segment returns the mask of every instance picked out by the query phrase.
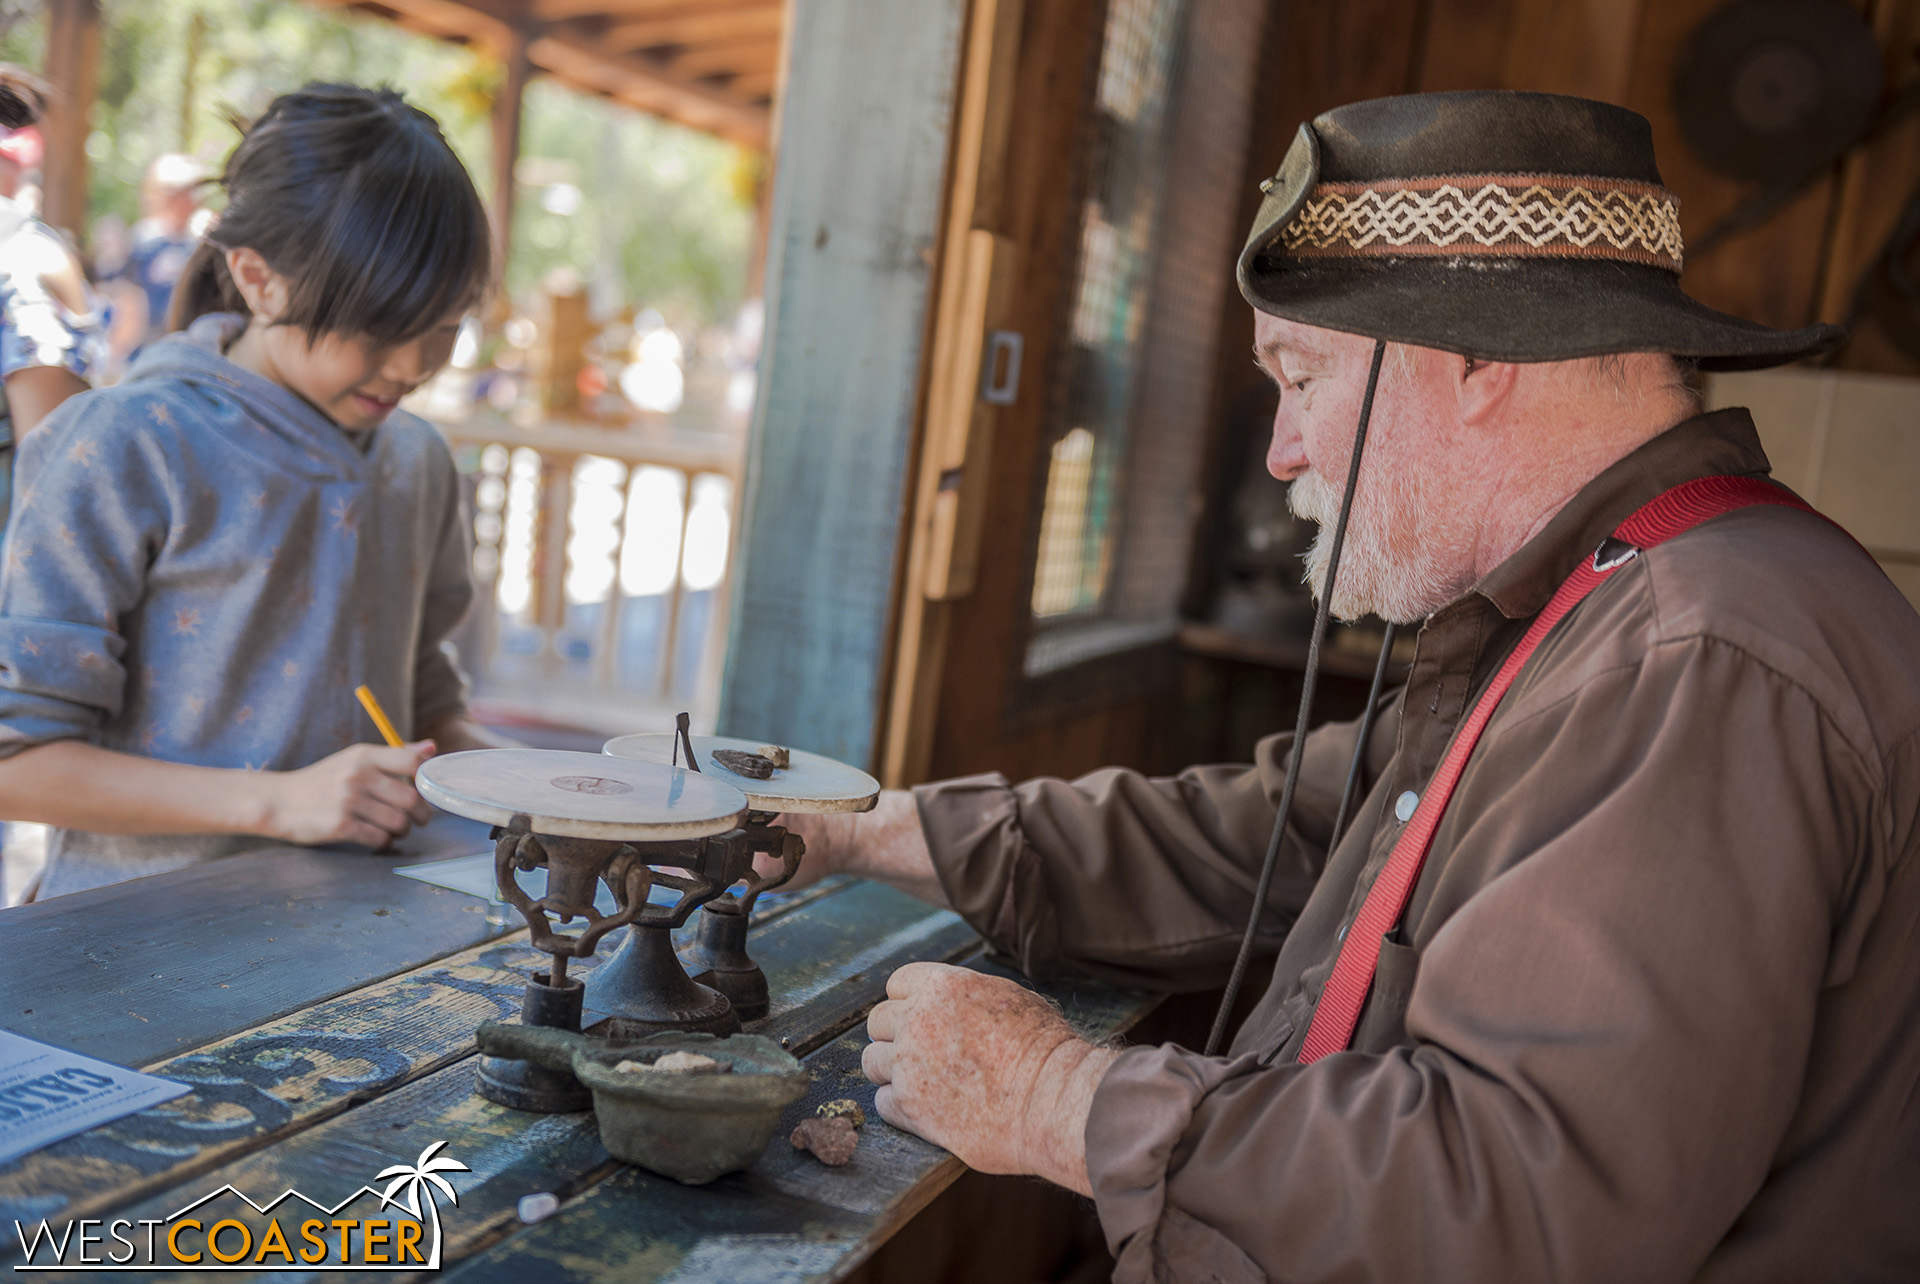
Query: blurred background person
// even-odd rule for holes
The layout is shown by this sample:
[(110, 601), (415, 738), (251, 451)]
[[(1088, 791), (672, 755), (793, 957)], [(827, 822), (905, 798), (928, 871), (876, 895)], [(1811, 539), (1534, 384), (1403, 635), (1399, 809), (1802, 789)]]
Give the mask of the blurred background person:
[(147, 168), (141, 191), (142, 218), (131, 229), (132, 245), (120, 270), (106, 286), (113, 305), (110, 361), (118, 369), (145, 345), (165, 332), (164, 323), (174, 288), (205, 227), (208, 212), (202, 209), (199, 194), (209, 177), (206, 165), (183, 153), (167, 153), (154, 160)]
[(10, 512), (15, 444), (62, 402), (86, 388), (105, 358), (106, 342), (102, 313), (77, 255), (60, 234), (37, 219), (38, 189), (27, 182), (41, 167), (45, 149), (38, 127), (51, 93), (46, 83), (18, 66), (0, 62), (0, 391), (0, 530), (4, 530)]
[(0, 519), (4, 518), (10, 485), (12, 445), (65, 399), (85, 389), (105, 354), (102, 316), (77, 255), (60, 234), (40, 221), (22, 197), (28, 176), (39, 168), (45, 149), (37, 126), (51, 93), (44, 81), (16, 66), (0, 63), (0, 380), (5, 390), (6, 420), (0, 431)]

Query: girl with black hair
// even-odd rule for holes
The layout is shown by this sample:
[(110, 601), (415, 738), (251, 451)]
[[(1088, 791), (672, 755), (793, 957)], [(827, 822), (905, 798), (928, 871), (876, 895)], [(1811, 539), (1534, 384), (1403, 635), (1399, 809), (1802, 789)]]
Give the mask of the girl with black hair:
[[(432, 119), (390, 90), (316, 84), (275, 99), (230, 157), (223, 178), (229, 203), (176, 289), (170, 336), (146, 348), (119, 386), (73, 398), (26, 442), (0, 586), (0, 817), (53, 824), (42, 895), (63, 893), (256, 848), (265, 840), (384, 846), (430, 817), (411, 776), (432, 753), (494, 743), (467, 719), (462, 678), (443, 643), (473, 598), (456, 472), (441, 436), (396, 405), (447, 362), (461, 319), (482, 300), (491, 279), (489, 224), (469, 178)], [(381, 747), (352, 693), (368, 683), (411, 744)]]

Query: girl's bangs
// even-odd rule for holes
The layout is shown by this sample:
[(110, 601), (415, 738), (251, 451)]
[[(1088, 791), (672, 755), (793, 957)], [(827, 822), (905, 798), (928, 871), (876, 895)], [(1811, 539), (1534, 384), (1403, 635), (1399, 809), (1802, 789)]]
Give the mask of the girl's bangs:
[(408, 156), (372, 155), (351, 174), (297, 283), (282, 323), (305, 328), (311, 340), (326, 332), (349, 333), (382, 344), (400, 343), (421, 335), (458, 312), (478, 305), (486, 295), (493, 273), (490, 225), (469, 177), (445, 145), (420, 146), (424, 140), (402, 137), (377, 151), (405, 148)]

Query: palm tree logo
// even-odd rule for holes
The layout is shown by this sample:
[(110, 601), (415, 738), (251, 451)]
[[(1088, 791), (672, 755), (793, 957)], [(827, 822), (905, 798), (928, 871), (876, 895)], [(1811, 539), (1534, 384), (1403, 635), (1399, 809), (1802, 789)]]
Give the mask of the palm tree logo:
[[(440, 1173), (472, 1171), (467, 1165), (451, 1158), (435, 1155), (447, 1144), (443, 1139), (425, 1148), (414, 1165), (399, 1164), (388, 1167), (377, 1174), (376, 1181), (393, 1178), (381, 1197), (383, 1206), (398, 1206), (417, 1221), (431, 1220), (433, 1246), (425, 1269), (436, 1269), (440, 1266), (441, 1232), (435, 1190), (446, 1197), (450, 1205), (457, 1205), (457, 1195), (453, 1187)], [(404, 1199), (396, 1193), (404, 1190)], [(422, 1214), (423, 1198), (426, 1212)]]

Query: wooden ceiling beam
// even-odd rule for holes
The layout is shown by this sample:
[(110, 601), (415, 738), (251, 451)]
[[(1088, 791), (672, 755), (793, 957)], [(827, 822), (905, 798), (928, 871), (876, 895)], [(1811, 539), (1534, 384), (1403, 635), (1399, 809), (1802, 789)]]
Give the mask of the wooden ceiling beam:
[(688, 7), (688, 0), (528, 0), (528, 16), (541, 21), (561, 20), (603, 16), (615, 19), (646, 15), (664, 10), (674, 10)]
[(695, 78), (720, 72), (746, 73), (771, 67), (778, 62), (780, 37), (777, 32), (771, 35), (758, 34), (733, 40), (697, 44), (674, 55), (665, 65), (675, 77)]
[(380, 0), (374, 5), (359, 0), (308, 0), (318, 8), (354, 10), (395, 21), (397, 25), (442, 39), (479, 40), (503, 54), (512, 46), (512, 27), (493, 6), (481, 7), (456, 0)]
[(779, 39), (783, 16), (780, 5), (755, 2), (750, 5), (725, 7), (715, 4), (616, 23), (599, 40), (608, 49), (623, 51), (668, 44), (693, 46), (715, 41), (761, 36)]
[(751, 101), (771, 98), (778, 84), (779, 71), (777, 60), (775, 65), (766, 68), (744, 71), (730, 83), (729, 89), (741, 98)]
[(613, 97), (629, 105), (753, 147), (764, 148), (768, 145), (770, 122), (768, 111), (740, 94), (705, 85), (681, 82), (630, 56), (613, 55), (558, 32), (550, 32), (532, 43), (528, 54), (535, 65), (576, 86)]
[[(308, 0), (318, 7), (370, 12), (422, 33), (452, 40), (479, 40), (504, 53), (512, 47), (516, 30), (530, 38), (526, 53), (533, 66), (578, 89), (611, 97), (625, 105), (762, 150), (769, 145), (770, 112), (760, 100), (770, 91), (759, 87), (768, 75), (756, 64), (739, 79), (751, 81), (744, 90), (737, 81), (720, 81), (717, 71), (693, 75), (676, 71), (668, 61), (635, 55), (627, 50), (646, 44), (699, 43), (693, 39), (658, 38), (623, 48), (603, 36), (575, 30), (571, 23), (531, 24), (525, 20), (532, 7), (524, 0)], [(664, 23), (694, 23), (691, 28), (670, 29), (718, 40), (730, 36), (727, 24), (748, 20), (750, 33), (770, 29), (777, 48), (782, 12), (779, 0), (754, 0), (753, 9), (743, 9), (737, 0), (713, 0), (697, 9), (686, 0), (654, 5)], [(654, 0), (597, 0), (595, 14), (650, 3)], [(693, 21), (699, 17), (724, 20), (712, 30)], [(569, 3), (573, 0), (533, 0), (536, 5)]]

